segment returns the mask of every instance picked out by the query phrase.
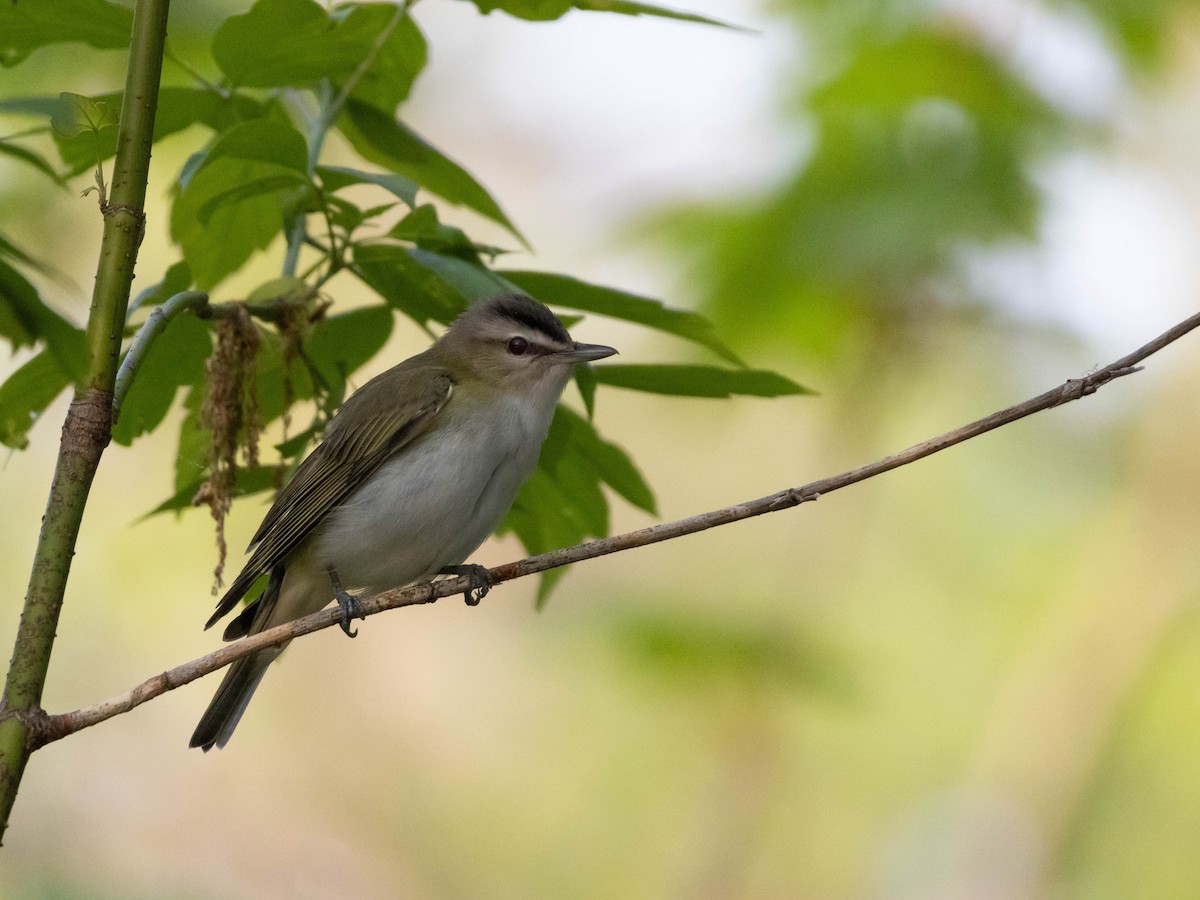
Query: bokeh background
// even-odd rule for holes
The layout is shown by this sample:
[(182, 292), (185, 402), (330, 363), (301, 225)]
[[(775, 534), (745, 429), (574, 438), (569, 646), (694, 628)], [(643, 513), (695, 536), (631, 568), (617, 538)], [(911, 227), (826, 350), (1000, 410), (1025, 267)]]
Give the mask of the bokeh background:
[[(5, 844), (0, 896), (15, 898), (1189, 898), (1200, 895), (1200, 584), (1198, 338), (1191, 337), (1098, 394), (798, 509), (575, 567), (539, 615), (531, 579), (503, 586), (474, 611), (453, 600), (370, 619), (352, 643), (332, 629), (295, 644), (266, 681), (230, 747), (204, 756), (185, 743), (217, 680), (210, 677), (38, 752), (31, 761)], [(601, 391), (596, 421), (642, 465), (667, 520), (750, 498), (856, 466), (1020, 400), (1133, 349), (1196, 309), (1200, 195), (1200, 14), (1186, 0), (790, 0), (692, 0), (688, 8), (754, 29), (748, 32), (578, 12), (550, 24), (520, 22), (453, 0), (423, 0), (415, 11), (432, 51), (405, 118), (487, 184), (537, 250), (528, 262), (709, 312), (742, 356), (820, 391), (819, 397), (714, 402)], [(175, 439), (169, 429), (105, 455), (80, 539), (44, 704), (53, 712), (93, 703), (216, 646), (201, 626), (211, 607), (212, 523), (204, 512), (142, 520), (170, 491)], [(0, 159), (0, 225), (64, 274), (41, 285), (63, 313), (82, 323), (101, 229), (94, 199), (52, 190)], [(57, 403), (0, 471), (0, 644), (11, 645), (66, 403)], [(62, 45), (0, 74), (4, 96), (118, 88), (122, 55)], [(621, 346), (625, 360), (691, 358), (689, 347), (591, 317), (578, 336)], [(233, 2), (176, 7), (172, 40), (192, 54)], [(186, 132), (157, 149), (150, 202), (160, 202), (190, 147)], [(151, 284), (174, 257), (153, 204), (139, 274)], [(359, 381), (425, 344), (416, 328), (400, 330)], [(243, 546), (264, 511), (257, 498), (234, 508), (230, 545)], [(514, 542), (492, 542), (476, 558), (492, 565), (520, 555)], [(616, 505), (614, 530), (648, 525), (646, 515)], [(253, 264), (244, 284), (278, 269), (279, 247)]]

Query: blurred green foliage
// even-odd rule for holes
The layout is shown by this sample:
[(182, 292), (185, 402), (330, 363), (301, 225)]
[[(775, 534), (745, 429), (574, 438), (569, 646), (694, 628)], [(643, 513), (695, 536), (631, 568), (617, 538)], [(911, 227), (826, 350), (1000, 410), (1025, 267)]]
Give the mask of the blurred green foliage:
[[(995, 298), (972, 296), (965, 252), (1032, 241), (1045, 199), (1035, 179), (1037, 167), (1065, 148), (1104, 139), (1105, 123), (1090, 122), (1044, 96), (1000, 41), (966, 10), (901, 0), (853, 0), (847, 3), (803, 2), (774, 4), (804, 39), (785, 109), (795, 127), (810, 136), (807, 153), (768, 191), (727, 204), (692, 203), (654, 217), (644, 233), (690, 263), (689, 279), (719, 326), (741, 346), (764, 347), (810, 360), (852, 357), (864, 364), (872, 358), (871, 343), (886, 334), (922, 326), (952, 311), (985, 306)], [(1105, 38), (1122, 72), (1140, 71), (1158, 62), (1173, 16), (1197, 5), (1187, 0), (1162, 0), (1147, 4), (1131, 1), (1075, 4), (1049, 3), (1045, 14), (1080, 15)]]

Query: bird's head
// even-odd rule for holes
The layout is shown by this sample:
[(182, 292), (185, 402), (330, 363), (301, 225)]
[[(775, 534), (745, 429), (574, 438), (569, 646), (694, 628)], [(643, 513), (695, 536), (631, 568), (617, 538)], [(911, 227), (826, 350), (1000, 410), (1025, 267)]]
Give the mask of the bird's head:
[(525, 295), (507, 294), (477, 302), (458, 317), (437, 344), (439, 361), (458, 375), (507, 392), (561, 391), (571, 376), (576, 363), (598, 360), (618, 352), (605, 345), (576, 343), (555, 315), (543, 304)]

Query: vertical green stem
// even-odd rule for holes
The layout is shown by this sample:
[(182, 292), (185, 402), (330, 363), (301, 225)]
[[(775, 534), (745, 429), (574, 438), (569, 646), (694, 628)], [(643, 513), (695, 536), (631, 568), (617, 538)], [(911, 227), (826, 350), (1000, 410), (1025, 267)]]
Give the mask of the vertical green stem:
[(96, 468), (110, 437), (113, 393), (123, 328), (138, 250), (144, 230), (144, 204), (170, 0), (136, 0), (126, 84), (123, 99), (110, 198), (103, 210), (104, 231), (87, 331), (90, 358), (86, 379), (78, 385), (63, 428), (58, 457), (0, 709), (0, 835), (2, 839), (29, 755), (37, 747), (33, 726), (41, 713), (40, 704), (77, 535)]

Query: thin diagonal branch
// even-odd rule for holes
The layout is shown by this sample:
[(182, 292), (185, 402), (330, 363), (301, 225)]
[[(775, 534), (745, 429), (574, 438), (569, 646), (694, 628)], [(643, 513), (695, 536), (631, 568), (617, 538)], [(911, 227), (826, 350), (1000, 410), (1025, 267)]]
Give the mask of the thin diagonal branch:
[[(495, 583), (509, 581), (576, 562), (676, 538), (813, 501), (823, 495), (911, 463), (1043, 410), (1054, 408), (1085, 397), (1115, 379), (1141, 370), (1138, 364), (1200, 325), (1198, 313), (1126, 356), (1079, 379), (1073, 379), (1038, 396), (859, 468), (740, 504), (505, 564), (489, 570)], [(71, 712), (55, 715), (40, 714), (31, 724), (39, 746), (128, 711), (168, 691), (188, 683), (252, 653), (334, 625), (340, 621), (339, 609), (330, 608), (232, 643), (216, 651), (150, 678), (127, 692), (100, 703)], [(386, 591), (362, 600), (366, 616), (399, 607), (431, 603), (443, 597), (465, 592), (468, 580), (461, 577)]]

